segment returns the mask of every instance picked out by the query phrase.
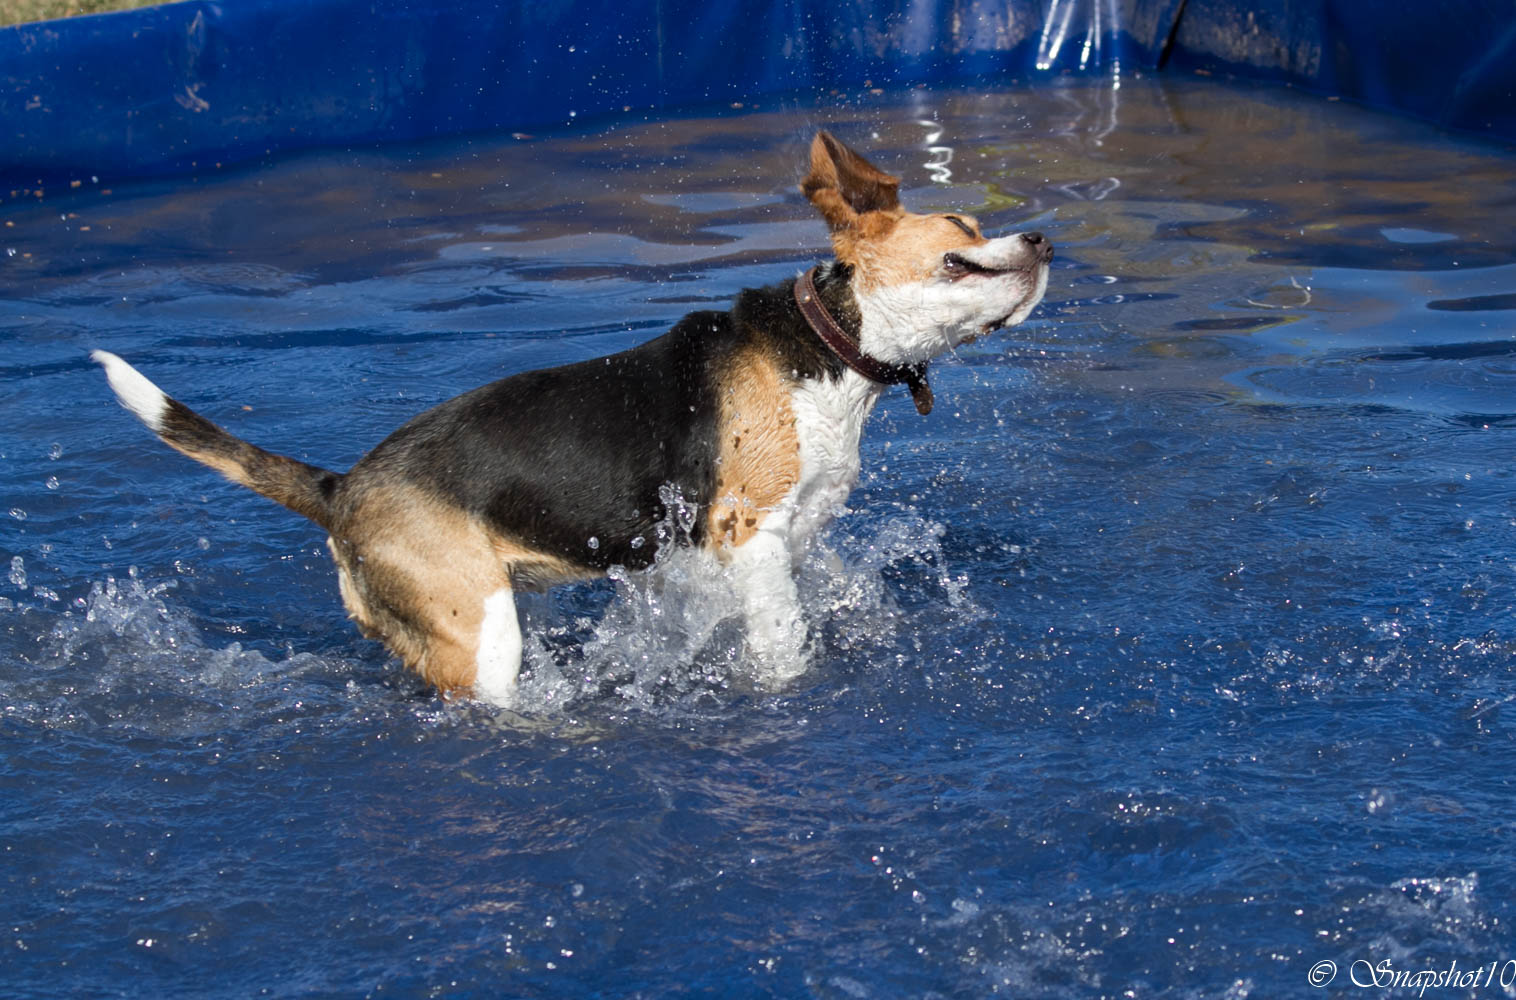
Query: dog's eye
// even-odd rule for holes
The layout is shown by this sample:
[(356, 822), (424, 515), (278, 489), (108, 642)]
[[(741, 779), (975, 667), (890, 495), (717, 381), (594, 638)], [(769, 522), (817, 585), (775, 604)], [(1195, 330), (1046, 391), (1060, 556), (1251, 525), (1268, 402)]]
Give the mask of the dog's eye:
[(967, 235), (972, 238), (977, 238), (977, 233), (963, 220), (958, 217), (949, 215), (943, 217), (955, 225)]

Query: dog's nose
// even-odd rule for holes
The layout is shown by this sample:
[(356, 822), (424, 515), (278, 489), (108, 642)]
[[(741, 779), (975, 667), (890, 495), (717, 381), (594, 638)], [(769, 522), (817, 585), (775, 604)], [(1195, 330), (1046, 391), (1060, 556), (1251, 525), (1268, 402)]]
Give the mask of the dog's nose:
[(1034, 231), (1020, 234), (1020, 238), (1035, 252), (1039, 260), (1045, 262), (1051, 260), (1053, 253), (1053, 248), (1042, 233)]

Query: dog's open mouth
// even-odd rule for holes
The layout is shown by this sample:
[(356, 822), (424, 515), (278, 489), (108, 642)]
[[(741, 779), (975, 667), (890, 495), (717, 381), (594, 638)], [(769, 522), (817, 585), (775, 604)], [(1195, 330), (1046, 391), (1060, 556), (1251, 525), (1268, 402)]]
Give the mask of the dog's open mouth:
[(971, 275), (988, 276), (998, 276), (1015, 273), (1025, 273), (1031, 270), (1031, 266), (1021, 267), (994, 268), (980, 264), (958, 254), (949, 253), (944, 256), (944, 267), (948, 277), (955, 282)]
[[(957, 254), (949, 253), (944, 256), (945, 270), (950, 281), (957, 282), (970, 276), (995, 277), (1017, 274), (1032, 276), (1042, 262), (1036, 261), (1025, 266), (996, 268), (983, 265)], [(992, 333), (1006, 326), (1020, 309), (1018, 307), (997, 320), (983, 325), (976, 336)]]

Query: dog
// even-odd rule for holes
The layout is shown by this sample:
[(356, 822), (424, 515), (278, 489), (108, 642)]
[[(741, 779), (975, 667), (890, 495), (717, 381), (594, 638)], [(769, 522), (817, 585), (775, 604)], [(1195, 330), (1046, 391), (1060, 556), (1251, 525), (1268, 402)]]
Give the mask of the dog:
[[(734, 579), (748, 644), (764, 686), (780, 686), (806, 669), (808, 636), (793, 577), (799, 558), (850, 493), (860, 475), (860, 438), (872, 409), (890, 385), (905, 383), (922, 415), (932, 408), (926, 365), (963, 342), (1024, 320), (1045, 294), (1053, 246), (1037, 231), (987, 238), (970, 215), (908, 213), (898, 199), (899, 178), (883, 172), (825, 130), (815, 135), (801, 190), (827, 225), (835, 257), (788, 281), (738, 293), (730, 310), (691, 312), (658, 338), (612, 356), (508, 377), (449, 400), (410, 420), (342, 474), (267, 452), (226, 432), (166, 394), (117, 355), (94, 351), (118, 400), (171, 447), (304, 516), (326, 530), (345, 608), (365, 635), (377, 639), (445, 696), (465, 694), (506, 707), (513, 703), (524, 644), (514, 603), (517, 592), (603, 575), (612, 567), (645, 568), (669, 545), (680, 544), (713, 554)], [(666, 529), (674, 507), (696, 512), (680, 538)]]

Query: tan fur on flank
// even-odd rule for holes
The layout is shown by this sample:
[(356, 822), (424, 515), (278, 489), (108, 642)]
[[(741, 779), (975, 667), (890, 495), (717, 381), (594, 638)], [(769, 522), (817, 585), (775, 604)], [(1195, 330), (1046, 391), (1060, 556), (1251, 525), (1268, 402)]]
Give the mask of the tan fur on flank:
[(759, 528), (765, 514), (776, 507), (794, 487), (799, 478), (799, 445), (788, 384), (780, 375), (769, 358), (754, 349), (737, 354), (723, 375), (726, 388), (720, 404), (716, 486), (708, 516), (708, 545), (714, 548), (741, 546)]

